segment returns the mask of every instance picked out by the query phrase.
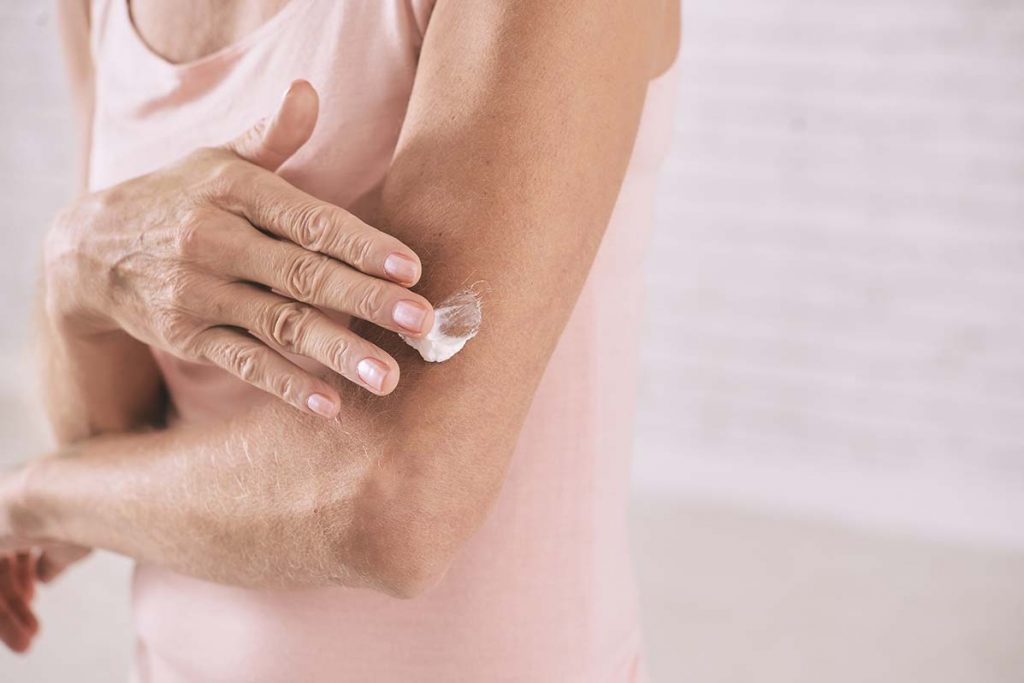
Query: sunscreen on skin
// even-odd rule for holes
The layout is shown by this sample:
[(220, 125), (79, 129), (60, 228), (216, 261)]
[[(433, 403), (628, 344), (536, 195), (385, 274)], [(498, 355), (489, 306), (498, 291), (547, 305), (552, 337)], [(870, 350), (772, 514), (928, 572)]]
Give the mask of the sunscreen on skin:
[(482, 320), (481, 303), (478, 295), (470, 289), (458, 291), (445, 299), (434, 308), (435, 317), (433, 326), (430, 332), (422, 338), (416, 338), (400, 335), (404, 342), (416, 349), (424, 360), (430, 362), (444, 362), (459, 352), (471, 338), (477, 334)]

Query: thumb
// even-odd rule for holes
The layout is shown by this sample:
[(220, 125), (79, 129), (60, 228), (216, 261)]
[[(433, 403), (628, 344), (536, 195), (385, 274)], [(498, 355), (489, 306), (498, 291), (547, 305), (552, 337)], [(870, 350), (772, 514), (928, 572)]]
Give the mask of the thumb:
[(290, 85), (277, 111), (272, 117), (263, 119), (241, 135), (224, 146), (242, 158), (269, 171), (275, 171), (309, 139), (317, 122), (319, 103), (317, 92), (307, 80), (296, 80)]

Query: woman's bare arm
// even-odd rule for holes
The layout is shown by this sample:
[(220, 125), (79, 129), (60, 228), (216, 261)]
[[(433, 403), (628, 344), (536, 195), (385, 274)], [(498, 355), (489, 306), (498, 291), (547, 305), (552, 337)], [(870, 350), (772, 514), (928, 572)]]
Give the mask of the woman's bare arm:
[(430, 25), (403, 134), (374, 221), (423, 255), (426, 266), (419, 292), (434, 301), (476, 282), (484, 287), (484, 320), (478, 335), (455, 359), (428, 367), (398, 341), (367, 326), (360, 328), (403, 364), (403, 382), (392, 395), (378, 398), (339, 384), (343, 408), (337, 420), (326, 423), (275, 404), (222, 424), (92, 439), (26, 470), (25, 498), (15, 525), (30, 539), (51, 538), (107, 548), (203, 578), (243, 585), (365, 584), (398, 595), (414, 595), (437, 580), (462, 542), (479, 526), (499, 487), (534, 391), (586, 277), (612, 211), (631, 151), (649, 77), (657, 67), (657, 40), (665, 19), (659, 0), (580, 0), (570, 3), (439, 0)]
[[(125, 431), (155, 420), (159, 413), (160, 378), (146, 349), (126, 335), (115, 335), (83, 345), (68, 343), (53, 330), (44, 309), (45, 291), (40, 291), (37, 305), (36, 344), (46, 410), (57, 442), (61, 446), (107, 431)], [(72, 544), (56, 543), (37, 554), (25, 547), (14, 553), (0, 552), (0, 640), (16, 651), (25, 651), (38, 630), (39, 624), (31, 608), (36, 579), (50, 580), (72, 563), (88, 554), (89, 549)], [(76, 193), (83, 193), (88, 184), (88, 162), (93, 104), (93, 70), (89, 47), (89, 0), (60, 0), (57, 5), (59, 35), (69, 83), (73, 115), (79, 146), (76, 156)], [(112, 378), (120, 378), (119, 386), (114, 386)]]
[[(85, 342), (71, 341), (55, 330), (44, 309), (45, 292), (40, 292), (37, 319), (38, 355), (42, 372), (44, 399), (51, 426), (59, 444), (67, 444), (101, 433), (127, 431), (157, 422), (162, 412), (160, 375), (147, 347), (124, 333), (113, 333)], [(77, 152), (76, 193), (84, 193), (88, 185), (88, 166), (94, 98), (94, 78), (90, 47), (90, 13), (88, 0), (61, 0), (58, 4), (58, 25), (69, 85), (79, 148)]]

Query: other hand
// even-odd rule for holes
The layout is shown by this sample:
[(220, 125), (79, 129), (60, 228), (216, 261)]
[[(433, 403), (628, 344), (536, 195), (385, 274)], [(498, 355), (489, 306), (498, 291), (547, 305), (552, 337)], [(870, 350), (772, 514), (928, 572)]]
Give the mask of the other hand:
[(287, 360), (276, 348), (313, 359), (378, 395), (390, 393), (398, 383), (399, 367), (390, 355), (324, 314), (320, 309), (335, 310), (410, 336), (423, 336), (434, 324), (430, 302), (407, 289), (418, 281), (422, 269), (417, 255), (399, 240), (371, 227), (344, 210), (302, 192), (273, 172), (311, 136), (318, 112), (318, 97), (310, 84), (297, 80), (287, 93), (277, 114), (223, 147), (199, 149), (173, 165), (82, 198), (57, 218), (46, 242), (47, 312), (63, 332), (86, 338), (122, 330), (141, 341), (188, 360), (212, 363), (306, 411), (330, 418), (337, 414), (339, 397), (331, 385)]
[(23, 489), (30, 465), (0, 472), (0, 640), (14, 652), (26, 652), (39, 631), (40, 623), (32, 608), (38, 582), (46, 583), (53, 580), (68, 567), (86, 557), (92, 551), (76, 545), (52, 542), (33, 538), (31, 532), (31, 515), (24, 501)]

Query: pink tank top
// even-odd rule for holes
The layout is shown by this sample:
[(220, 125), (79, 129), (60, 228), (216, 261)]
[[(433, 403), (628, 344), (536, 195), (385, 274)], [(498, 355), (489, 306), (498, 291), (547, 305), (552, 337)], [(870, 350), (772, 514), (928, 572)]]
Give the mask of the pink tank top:
[[(645, 680), (626, 520), (636, 369), (636, 336), (642, 304), (642, 258), (652, 211), (656, 174), (670, 132), (671, 74), (652, 82), (634, 155), (605, 242), (525, 422), (503, 491), (482, 529), (463, 547), (442, 584), (415, 600), (403, 601), (367, 590), (336, 588), (267, 592), (216, 585), (143, 564), (136, 568), (133, 595), (137, 641), (136, 680), (157, 683), (372, 681), (378, 683), (421, 681), (623, 682)], [(380, 183), (390, 163), (413, 84), (422, 36), (429, 22), (433, 0), (292, 0), (275, 17), (239, 42), (195, 62), (173, 66), (149, 50), (132, 25), (125, 0), (93, 0), (91, 45), (97, 74), (90, 184), (95, 190), (164, 166), (196, 147), (222, 143), (273, 111), (291, 79), (310, 79), (321, 95), (321, 117), (312, 140), (280, 171), (291, 183), (343, 208)], [(179, 419), (190, 421), (217, 419), (270, 399), (216, 369), (192, 365), (157, 352)]]

